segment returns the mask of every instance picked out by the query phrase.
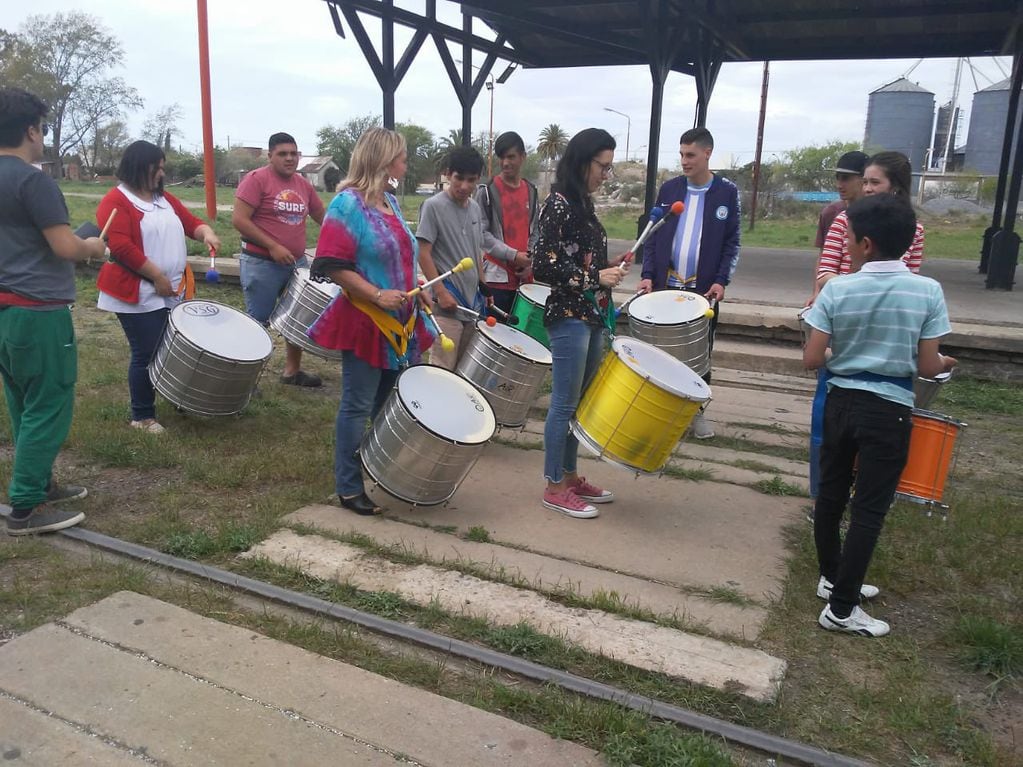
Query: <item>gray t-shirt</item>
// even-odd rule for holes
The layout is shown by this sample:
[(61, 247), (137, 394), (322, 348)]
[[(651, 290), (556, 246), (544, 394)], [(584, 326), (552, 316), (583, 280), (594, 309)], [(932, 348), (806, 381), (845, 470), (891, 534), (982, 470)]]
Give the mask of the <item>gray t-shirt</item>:
[[(432, 244), (432, 257), (439, 273), (446, 272), (467, 256), (473, 260), (474, 267), (448, 277), (462, 297), (452, 292), (459, 304), (465, 302), (471, 310), (479, 289), (479, 262), (483, 249), (483, 213), (478, 203), (470, 197), (467, 206), (461, 207), (445, 190), (424, 201), (415, 237)], [(439, 314), (464, 320), (476, 319), (463, 312), (443, 312), (437, 305), (434, 310)]]
[(51, 249), (41, 230), (54, 226), (69, 223), (69, 215), (63, 195), (52, 178), (15, 155), (0, 155), (0, 290), (13, 293), (26, 298), (48, 302), (73, 302), (75, 298), (74, 263), (60, 258)]

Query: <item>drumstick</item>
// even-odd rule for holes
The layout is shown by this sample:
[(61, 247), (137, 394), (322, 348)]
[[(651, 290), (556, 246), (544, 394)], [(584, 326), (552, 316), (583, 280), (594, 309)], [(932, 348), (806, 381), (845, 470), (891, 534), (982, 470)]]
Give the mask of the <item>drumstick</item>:
[(670, 218), (679, 216), (685, 209), (685, 204), (681, 201), (675, 201), (667, 213), (662, 213), (658, 220), (654, 221), (654, 212), (660, 208), (654, 208), (651, 212), (651, 220), (647, 227), (630, 250), (625, 255), (619, 266), (620, 271), (624, 273), (628, 265), (634, 257), (636, 253), (649, 237), (665, 224)]
[(218, 270), (217, 272), (215, 263), (216, 257), (216, 248), (210, 248), (210, 267), (207, 271), (205, 277), (206, 281), (212, 283), (219, 283), (220, 277)]
[(431, 310), (427, 305), (423, 304), (422, 306), (423, 310), (433, 326), (439, 337), (441, 342), (441, 346), (444, 351), (452, 351), (455, 347), (454, 342), (444, 334), (436, 320)]
[(495, 313), (510, 325), (517, 325), (519, 322), (519, 317), (512, 315), (495, 305), (489, 307), (490, 311)]
[(637, 291), (628, 299), (615, 310), (615, 318), (619, 317), (625, 310), (631, 302), (637, 298), (641, 295), (645, 294), (646, 290), (641, 289)]
[(105, 240), (109, 229), (117, 213), (118, 209), (114, 208), (111, 212), (108, 218), (99, 235), (99, 238)]
[(460, 272), (473, 267), (475, 263), (471, 257), (465, 257), (460, 261), (451, 269), (444, 273), (436, 277), (421, 284), (421, 285), (406, 293), (406, 296), (410, 298), (415, 296), (424, 289), (431, 286), (436, 283), (445, 279), (453, 274)]

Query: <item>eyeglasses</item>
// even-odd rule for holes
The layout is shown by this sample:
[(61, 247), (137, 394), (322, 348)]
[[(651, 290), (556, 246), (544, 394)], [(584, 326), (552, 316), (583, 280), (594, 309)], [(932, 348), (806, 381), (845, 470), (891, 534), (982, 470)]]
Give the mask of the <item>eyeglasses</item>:
[(605, 178), (609, 178), (614, 176), (614, 170), (613, 163), (602, 163), (595, 158), (592, 160), (600, 167), (602, 176)]

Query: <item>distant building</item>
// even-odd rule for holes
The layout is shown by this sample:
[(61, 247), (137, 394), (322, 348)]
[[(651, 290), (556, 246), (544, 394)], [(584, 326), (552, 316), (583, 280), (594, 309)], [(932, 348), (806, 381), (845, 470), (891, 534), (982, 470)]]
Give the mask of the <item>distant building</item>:
[[(335, 176), (340, 180), (340, 169), (329, 155), (309, 157), (302, 157), (299, 162), (298, 172), (318, 190), (334, 191), (328, 188), (328, 179)], [(336, 180), (331, 186), (336, 186)]]
[[(1007, 79), (975, 92), (970, 116), (968, 138), (965, 151), (964, 168), (986, 175), (997, 175), (1000, 164), (1006, 120), (1008, 113), (1011, 80)], [(1021, 100), (1016, 119), (1016, 128), (1023, 117), (1023, 100)]]

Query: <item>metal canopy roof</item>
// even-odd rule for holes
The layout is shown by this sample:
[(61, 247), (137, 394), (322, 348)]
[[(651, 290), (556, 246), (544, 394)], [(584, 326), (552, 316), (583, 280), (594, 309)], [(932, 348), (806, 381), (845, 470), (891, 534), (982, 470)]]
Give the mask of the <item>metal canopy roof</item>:
[(1019, 0), (725, 0), (499, 0), (472, 0), (458, 4), (501, 34), (527, 67), (562, 67), (629, 64), (646, 65), (650, 61), (651, 43), (670, 29), (682, 44), (670, 66), (675, 71), (692, 74), (701, 48), (711, 42), (723, 62), (750, 61), (817, 60), (1011, 55), (1018, 47), (1023, 14)]

